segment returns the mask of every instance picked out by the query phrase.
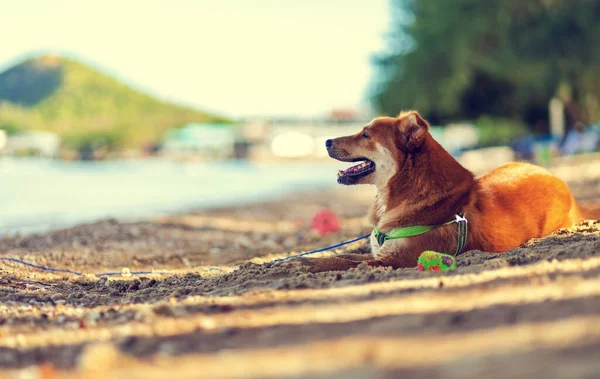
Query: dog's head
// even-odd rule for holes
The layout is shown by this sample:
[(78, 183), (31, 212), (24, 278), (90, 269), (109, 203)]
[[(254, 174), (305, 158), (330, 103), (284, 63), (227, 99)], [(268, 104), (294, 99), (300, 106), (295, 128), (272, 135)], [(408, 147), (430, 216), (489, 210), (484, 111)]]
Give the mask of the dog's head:
[(416, 111), (402, 112), (397, 118), (385, 117), (374, 119), (357, 134), (333, 139), (326, 141), (326, 146), (329, 156), (340, 161), (360, 163), (345, 170), (340, 170), (338, 174), (338, 183), (347, 185), (360, 184), (369, 184), (382, 185), (386, 183), (396, 174), (408, 155), (416, 153), (421, 149), (428, 134), (429, 125)]

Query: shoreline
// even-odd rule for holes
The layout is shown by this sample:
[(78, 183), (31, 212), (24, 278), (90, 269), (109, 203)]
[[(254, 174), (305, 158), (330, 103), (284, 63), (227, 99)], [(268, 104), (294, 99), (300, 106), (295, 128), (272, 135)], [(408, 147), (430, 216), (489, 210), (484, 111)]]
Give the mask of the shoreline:
[[(7, 165), (0, 164), (0, 172), (6, 184), (0, 190), (0, 195), (6, 202), (0, 222), (0, 235), (49, 231), (110, 218), (123, 219), (130, 222), (147, 220), (160, 214), (179, 214), (193, 210), (240, 206), (303, 190), (320, 189), (335, 186), (335, 164), (315, 167), (309, 164), (259, 165), (241, 162), (231, 162), (192, 164), (162, 161), (134, 161), (91, 163), (58, 163), (45, 160), (17, 160)], [(247, 186), (248, 181), (257, 181), (251, 186)]]
[(107, 215), (72, 222), (68, 221), (62, 222), (50, 221), (54, 225), (38, 226), (30, 226), (24, 225), (12, 227), (10, 226), (0, 229), (0, 240), (4, 237), (23, 237), (50, 233), (86, 225), (111, 221), (115, 221), (119, 223), (127, 224), (151, 222), (157, 219), (161, 219), (166, 217), (183, 216), (191, 213), (208, 212), (215, 210), (227, 209), (250, 206), (263, 203), (277, 200), (283, 198), (290, 198), (296, 195), (318, 191), (332, 191), (336, 185), (318, 184), (308, 184), (303, 188), (285, 189), (270, 193), (266, 192), (256, 195), (252, 195), (245, 198), (239, 198), (227, 200), (204, 206), (198, 205), (196, 201), (192, 201), (188, 204), (171, 207), (167, 209), (159, 209), (142, 212), (134, 216), (124, 216), (120, 215), (116, 216)]
[[(291, 251), (308, 250), (354, 238), (369, 228), (365, 215), (373, 194), (367, 189), (338, 188), (318, 189), (280, 195), (265, 201), (258, 201), (240, 206), (224, 206), (173, 214), (158, 215), (148, 220), (129, 222), (121, 220), (107, 219), (51, 231), (21, 235), (0, 235), (0, 250), (3, 255), (61, 268), (76, 269), (80, 261), (86, 261), (87, 271), (113, 270), (127, 267), (132, 270), (192, 270), (210, 265), (226, 265), (237, 264), (258, 257), (272, 255), (281, 255)], [(322, 237), (309, 229), (310, 222), (314, 214), (323, 207), (331, 208), (341, 218), (342, 231)]]

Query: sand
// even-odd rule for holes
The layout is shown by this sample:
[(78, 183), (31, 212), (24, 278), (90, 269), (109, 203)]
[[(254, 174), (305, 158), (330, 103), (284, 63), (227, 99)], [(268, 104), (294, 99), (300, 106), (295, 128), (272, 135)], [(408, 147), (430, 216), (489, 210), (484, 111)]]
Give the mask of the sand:
[[(342, 187), (327, 191), (307, 193), (234, 209), (218, 209), (168, 216), (141, 223), (122, 223), (112, 220), (41, 234), (0, 238), (0, 255), (87, 273), (123, 270), (165, 270), (165, 274), (102, 278), (46, 273), (14, 264), (0, 263), (0, 365), (8, 375), (24, 374), (33, 377), (143, 377), (272, 378), (391, 378), (403, 375), (422, 378), (537, 377), (595, 377), (600, 369), (600, 315), (600, 222), (591, 220), (499, 255), (471, 250), (459, 256), (457, 270), (447, 273), (424, 273), (411, 269), (372, 268), (365, 265), (347, 271), (314, 274), (270, 262), (274, 259), (354, 238), (370, 231), (364, 216), (373, 195), (370, 189)], [(343, 231), (323, 237), (309, 230), (310, 217), (324, 206), (340, 215)], [(569, 181), (576, 196), (587, 203), (600, 203), (600, 180)], [(365, 242), (358, 242), (336, 251), (369, 253)]]

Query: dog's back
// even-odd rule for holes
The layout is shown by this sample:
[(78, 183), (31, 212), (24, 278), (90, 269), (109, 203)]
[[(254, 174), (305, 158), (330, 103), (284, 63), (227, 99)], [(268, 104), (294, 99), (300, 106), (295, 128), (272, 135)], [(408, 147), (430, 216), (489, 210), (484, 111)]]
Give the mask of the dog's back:
[(579, 209), (566, 183), (543, 168), (528, 163), (510, 163), (501, 166), (478, 178), (472, 200), (467, 212), (475, 228), (476, 238), (481, 246), (477, 247), (485, 251), (496, 252), (505, 251), (520, 245), (532, 238), (543, 237), (559, 229), (572, 227), (580, 218)]

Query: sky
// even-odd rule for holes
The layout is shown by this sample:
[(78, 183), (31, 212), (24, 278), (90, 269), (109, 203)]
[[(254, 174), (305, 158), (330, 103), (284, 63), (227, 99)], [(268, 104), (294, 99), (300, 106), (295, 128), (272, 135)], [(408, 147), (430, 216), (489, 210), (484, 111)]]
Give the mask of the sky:
[(332, 109), (361, 109), (367, 105), (367, 88), (374, 74), (371, 57), (385, 48), (384, 37), (389, 25), (389, 0), (101, 0), (0, 0), (0, 71), (30, 55), (47, 52), (75, 57), (140, 89), (161, 98), (234, 117), (279, 116), (315, 117), (325, 114)]

